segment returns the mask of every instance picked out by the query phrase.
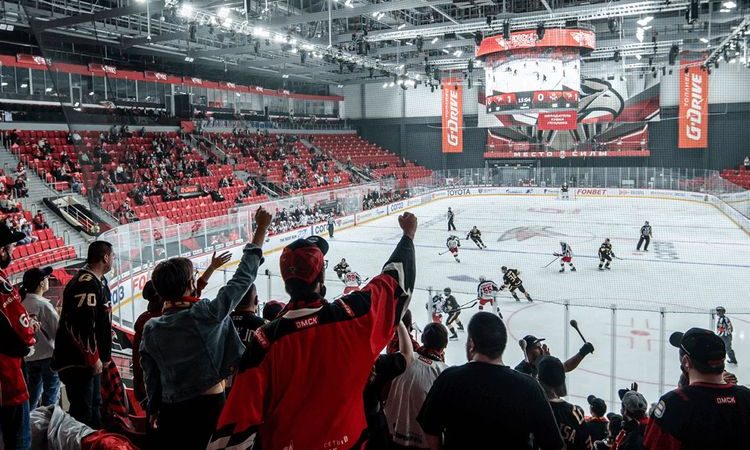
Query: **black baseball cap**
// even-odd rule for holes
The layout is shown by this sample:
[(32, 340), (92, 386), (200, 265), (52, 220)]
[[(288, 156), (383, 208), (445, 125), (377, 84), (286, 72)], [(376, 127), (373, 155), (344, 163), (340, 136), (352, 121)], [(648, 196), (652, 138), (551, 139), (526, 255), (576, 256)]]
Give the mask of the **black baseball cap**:
[(50, 267), (46, 267), (42, 268), (32, 268), (26, 271), (23, 276), (22, 280), (22, 284), (24, 288), (28, 291), (33, 291), (37, 289), (37, 288), (44, 279), (49, 277), (52, 273), (53, 269)]
[(713, 332), (709, 330), (700, 328), (692, 328), (685, 332), (675, 332), (670, 336), (669, 341), (672, 346), (682, 349), (693, 360), (701, 364), (711, 368), (718, 368), (723, 366), (726, 355), (726, 350), (724, 342)]
[(551, 356), (544, 356), (537, 364), (538, 374), (537, 376), (540, 382), (548, 386), (556, 389), (565, 385), (565, 370), (562, 362), (558, 358)]
[(522, 338), (526, 342), (526, 345), (527, 349), (529, 349), (536, 345), (542, 344), (540, 343), (546, 339), (544, 338), (538, 338), (532, 335), (528, 335)]
[(588, 404), (590, 405), (592, 413), (599, 417), (603, 417), (606, 413), (607, 409), (606, 403), (603, 399), (599, 398), (594, 395), (589, 395), (587, 398)]

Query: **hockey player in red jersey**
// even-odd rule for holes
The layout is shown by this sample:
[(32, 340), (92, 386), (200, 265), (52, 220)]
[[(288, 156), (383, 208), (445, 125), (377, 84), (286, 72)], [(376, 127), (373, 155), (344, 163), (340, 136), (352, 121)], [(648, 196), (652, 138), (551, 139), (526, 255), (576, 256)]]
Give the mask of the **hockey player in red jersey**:
[(500, 287), (492, 280), (488, 280), (483, 276), (479, 276), (479, 284), (477, 288), (477, 296), (479, 303), (479, 310), (483, 310), (485, 305), (489, 302), (491, 310), (502, 317), (497, 306), (496, 296), (495, 293), (500, 291)]
[(345, 285), (345, 288), (342, 295), (346, 295), (352, 292), (359, 290), (362, 283), (362, 279), (358, 273), (353, 271), (348, 271), (350, 272), (345, 273), (343, 277)]
[(554, 253), (554, 257), (555, 256), (561, 257), (561, 263), (560, 261), (561, 268), (559, 272), (565, 272), (565, 265), (567, 262), (570, 266), (571, 273), (577, 271), (572, 262), (572, 249), (566, 242), (562, 241), (560, 243), (561, 247), (561, 251), (558, 253)]
[(454, 235), (450, 235), (446, 241), (446, 245), (448, 249), (456, 261), (456, 262), (460, 263), (458, 256), (458, 250), (460, 246), (460, 239)]

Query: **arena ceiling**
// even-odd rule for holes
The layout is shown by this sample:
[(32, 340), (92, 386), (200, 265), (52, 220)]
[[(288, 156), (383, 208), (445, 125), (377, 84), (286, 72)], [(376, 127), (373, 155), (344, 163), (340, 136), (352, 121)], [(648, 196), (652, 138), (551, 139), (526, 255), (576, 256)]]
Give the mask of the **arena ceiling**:
[[(541, 22), (547, 27), (563, 26), (573, 20), (596, 29), (598, 49), (586, 57), (583, 72), (622, 73), (666, 66), (670, 50), (705, 52), (721, 59), (725, 46), (747, 65), (745, 54), (747, 0), (701, 2), (699, 19), (689, 24), (685, 16), (691, 0), (601, 1), (537, 0), (305, 0), (253, 0), (224, 2), (216, 0), (112, 0), (97, 1), (39, 0), (3, 3), (2, 20), (7, 25), (28, 30), (40, 42), (84, 42), (118, 49), (120, 54), (137, 55), (190, 65), (194, 72), (222, 70), (255, 74), (259, 78), (280, 78), (332, 85), (378, 82), (398, 76), (407, 76), (420, 82), (428, 82), (424, 63), (443, 71), (466, 72), (477, 41), (483, 36), (501, 33), (507, 20), (512, 30), (534, 28)], [(480, 62), (473, 62), (471, 77), (480, 82), (483, 76)]]

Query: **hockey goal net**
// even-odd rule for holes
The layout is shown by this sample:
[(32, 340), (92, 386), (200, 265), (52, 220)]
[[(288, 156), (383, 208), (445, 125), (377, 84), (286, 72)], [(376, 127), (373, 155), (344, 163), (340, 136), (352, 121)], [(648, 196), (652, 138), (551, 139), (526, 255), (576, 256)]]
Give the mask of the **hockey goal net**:
[(575, 193), (575, 189), (570, 188), (567, 192), (562, 192), (562, 190), (558, 190), (557, 199), (560, 200), (575, 200), (576, 198)]

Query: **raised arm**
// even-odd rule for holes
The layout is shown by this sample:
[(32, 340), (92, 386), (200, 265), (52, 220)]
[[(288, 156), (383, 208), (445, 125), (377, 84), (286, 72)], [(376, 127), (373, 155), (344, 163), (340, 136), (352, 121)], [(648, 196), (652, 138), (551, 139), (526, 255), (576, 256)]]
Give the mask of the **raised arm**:
[(207, 304), (208, 314), (217, 321), (221, 321), (231, 313), (242, 299), (247, 291), (254, 282), (257, 276), (258, 267), (262, 264), (263, 257), (261, 248), (271, 221), (272, 215), (260, 207), (255, 214), (256, 230), (251, 241), (243, 250), (243, 255), (235, 274), (218, 293), (216, 298)]

